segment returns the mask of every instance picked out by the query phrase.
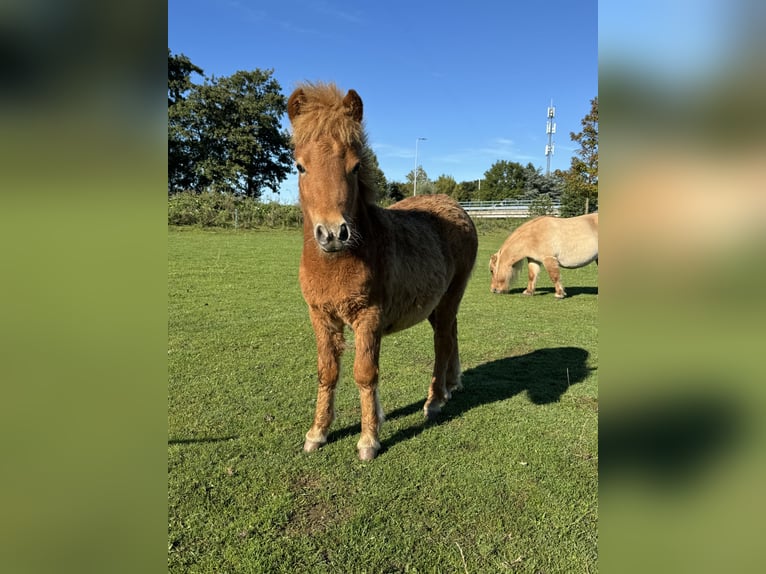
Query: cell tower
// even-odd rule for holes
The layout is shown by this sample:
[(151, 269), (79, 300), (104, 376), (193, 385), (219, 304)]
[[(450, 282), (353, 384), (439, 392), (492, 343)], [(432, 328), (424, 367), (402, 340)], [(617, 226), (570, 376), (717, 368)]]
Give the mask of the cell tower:
[(550, 175), (550, 165), (551, 157), (554, 152), (554, 144), (552, 138), (556, 131), (556, 125), (554, 121), (555, 115), (555, 109), (551, 98), (551, 104), (547, 110), (547, 119), (546, 132), (548, 136), (548, 142), (545, 147), (545, 154), (547, 163), (546, 172), (546, 176)]

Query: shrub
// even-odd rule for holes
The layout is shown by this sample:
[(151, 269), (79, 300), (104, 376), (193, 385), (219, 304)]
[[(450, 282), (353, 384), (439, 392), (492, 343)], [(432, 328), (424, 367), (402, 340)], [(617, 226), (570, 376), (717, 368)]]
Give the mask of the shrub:
[(251, 198), (225, 193), (212, 192), (196, 193), (187, 191), (170, 196), (168, 202), (168, 224), (205, 227), (240, 228), (245, 229), (299, 227), (302, 223), (302, 214), (299, 205), (285, 205), (274, 202), (263, 203)]
[(554, 211), (553, 201), (549, 195), (545, 193), (534, 196), (529, 207), (529, 213), (530, 217), (535, 217), (547, 215), (552, 215)]

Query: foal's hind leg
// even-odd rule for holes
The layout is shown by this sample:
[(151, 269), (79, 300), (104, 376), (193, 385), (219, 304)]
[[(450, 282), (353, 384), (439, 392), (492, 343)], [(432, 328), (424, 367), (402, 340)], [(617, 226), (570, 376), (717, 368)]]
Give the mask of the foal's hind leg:
[(528, 284), (526, 289), (524, 290), (523, 295), (527, 295), (532, 296), (535, 292), (537, 278), (539, 274), (540, 270), (540, 264), (535, 261), (529, 259), (527, 260), (528, 266)]
[(342, 322), (333, 319), (323, 314), (310, 309), (310, 315), (314, 329), (317, 344), (318, 390), (314, 422), (306, 436), (304, 444), (304, 451), (309, 452), (316, 450), (326, 443), (329, 428), (334, 418), (334, 394), (339, 375), (340, 359), (344, 347), (343, 326)]
[(424, 406), (424, 413), (427, 418), (433, 418), (440, 412), (441, 408), (451, 397), (451, 391), (462, 388), (460, 381), (461, 372), (457, 338), (457, 311), (462, 293), (462, 289), (457, 297), (451, 298), (447, 295), (428, 318), (434, 332), (434, 348), (435, 354), (433, 374), (427, 399)]
[(567, 296), (562, 284), (560, 281), (560, 270), (558, 261), (555, 257), (549, 256), (544, 259), (543, 263), (547, 272), (549, 275), (551, 280), (554, 284), (555, 292), (555, 297), (561, 299)]
[(435, 355), (433, 373), (426, 402), (424, 406), (424, 413), (427, 418), (432, 418), (436, 416), (448, 399), (448, 393), (446, 384), (447, 368), (454, 349), (453, 331), (452, 324), (454, 319), (441, 318), (436, 310), (428, 317), (434, 331), (434, 347)]
[(463, 386), (461, 381), (462, 375), (462, 371), (459, 356), (459, 351), (457, 325), (457, 320), (455, 320), (453, 324), (453, 337), (454, 343), (452, 352), (448, 361), (446, 376), (447, 399), (451, 399), (451, 392), (457, 390), (462, 390)]

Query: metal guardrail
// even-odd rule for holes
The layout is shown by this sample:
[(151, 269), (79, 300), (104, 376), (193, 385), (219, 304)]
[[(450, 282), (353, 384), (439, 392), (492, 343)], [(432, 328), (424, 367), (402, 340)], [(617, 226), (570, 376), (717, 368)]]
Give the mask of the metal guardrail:
[[(461, 205), (472, 218), (525, 218), (530, 216), (530, 208), (533, 202), (532, 200), (513, 200), (508, 199), (497, 201), (475, 201), (461, 202)], [(554, 204), (552, 208), (554, 216), (560, 214), (560, 205)]]

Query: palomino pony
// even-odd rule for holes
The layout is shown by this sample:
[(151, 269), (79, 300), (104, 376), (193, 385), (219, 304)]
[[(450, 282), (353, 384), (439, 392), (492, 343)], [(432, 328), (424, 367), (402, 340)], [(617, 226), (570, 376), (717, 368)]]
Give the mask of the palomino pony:
[(491, 256), (489, 265), (492, 276), (490, 289), (494, 293), (505, 293), (509, 291), (510, 285), (520, 271), (525, 257), (528, 263), (528, 283), (523, 295), (533, 295), (541, 263), (545, 268), (555, 286), (555, 298), (564, 298), (566, 293), (560, 281), (560, 268), (577, 268), (582, 267), (594, 261), (598, 264), (598, 212), (570, 218), (560, 218), (548, 216), (539, 217), (523, 224), (511, 233), (497, 252)]
[(314, 451), (325, 443), (334, 417), (334, 394), (339, 375), (339, 362), (344, 346), (344, 325), (353, 329), (355, 344), (354, 377), (361, 399), (361, 437), (357, 445), (360, 460), (373, 460), (380, 448), (378, 433), (384, 417), (378, 395), (379, 356), (382, 335), (408, 328), (428, 318), (434, 332), (435, 363), (424, 411), (427, 417), (434, 417), (460, 383), (461, 371), (457, 335), (457, 312), (476, 258), (478, 240), (473, 222), (454, 199), (441, 195), (424, 195), (405, 199), (387, 209), (376, 206), (372, 169), (375, 165), (362, 123), (363, 105), (360, 96), (352, 89), (344, 96), (334, 84), (308, 83), (299, 86), (288, 99), (288, 113), (292, 126), (296, 166), (299, 173), (299, 193), (304, 222), (304, 241), (299, 274), (301, 288), (315, 333), (318, 355), (318, 394), (314, 421), (305, 438), (304, 451)]

